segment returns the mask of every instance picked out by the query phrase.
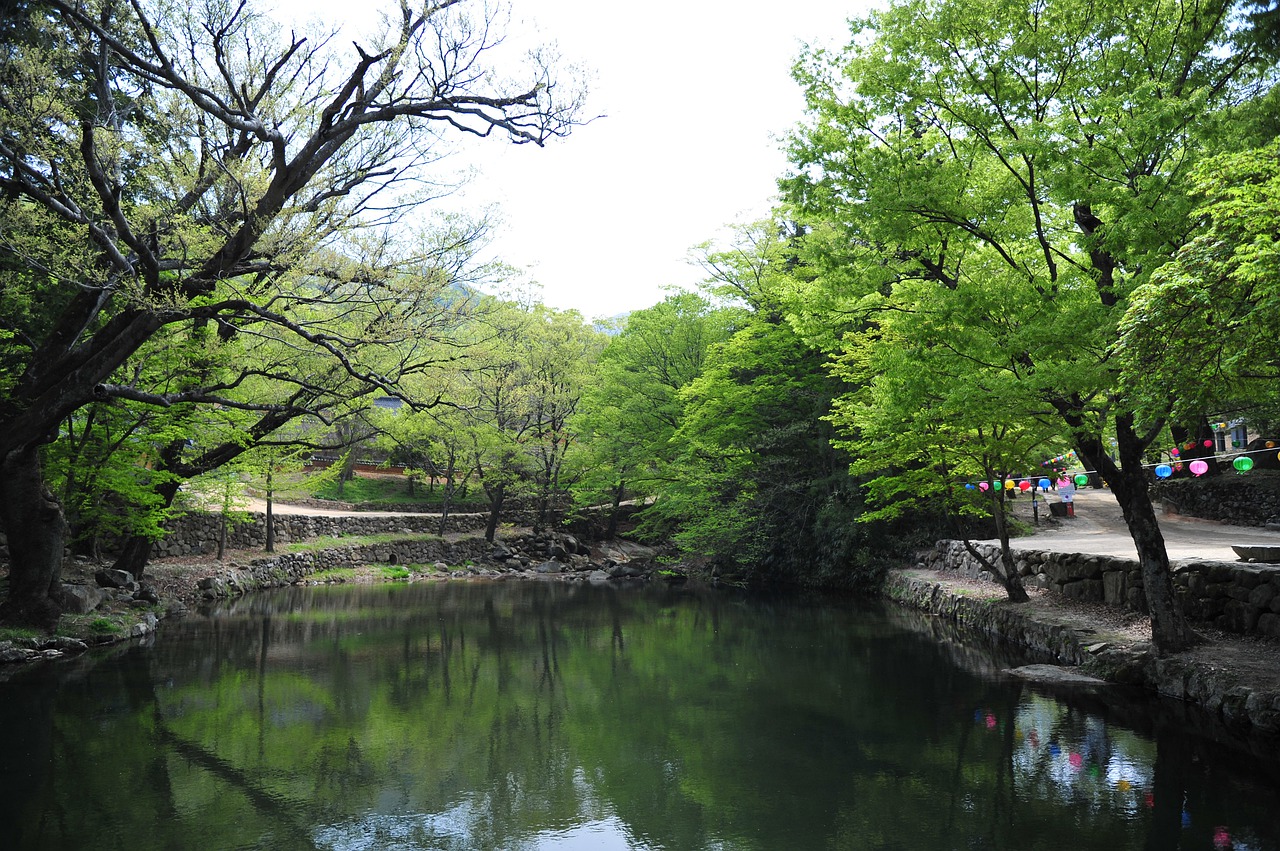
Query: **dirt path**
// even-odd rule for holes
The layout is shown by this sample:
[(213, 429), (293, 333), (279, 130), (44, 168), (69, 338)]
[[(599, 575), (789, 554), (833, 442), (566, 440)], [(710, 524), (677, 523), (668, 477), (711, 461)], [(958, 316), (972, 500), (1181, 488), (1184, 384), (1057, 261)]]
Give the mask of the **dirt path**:
[[(404, 511), (360, 511), (343, 508), (331, 508), (306, 505), (295, 505), (276, 500), (273, 506), (273, 514), (278, 515), (335, 516), (386, 517), (393, 516), (439, 516), (439, 511), (408, 512)], [(266, 513), (266, 501), (258, 498), (249, 498), (245, 510), (252, 512)], [(469, 517), (487, 516), (481, 513), (451, 511), (450, 516)]]
[[(1037, 534), (1012, 540), (1013, 548), (1079, 553), (1136, 559), (1137, 553), (1115, 497), (1109, 490), (1086, 489), (1075, 493), (1075, 518), (1056, 519), (1041, 527)], [(1174, 560), (1237, 561), (1237, 556), (1231, 548), (1231, 544), (1246, 544), (1280, 546), (1280, 532), (1257, 527), (1236, 526), (1216, 521), (1159, 513), (1159, 525), (1164, 536), (1169, 557)], [(1028, 522), (1031, 518), (1030, 500), (1024, 497), (1015, 502), (1015, 511)], [(1040, 506), (1042, 515), (1048, 513), (1042, 501)]]

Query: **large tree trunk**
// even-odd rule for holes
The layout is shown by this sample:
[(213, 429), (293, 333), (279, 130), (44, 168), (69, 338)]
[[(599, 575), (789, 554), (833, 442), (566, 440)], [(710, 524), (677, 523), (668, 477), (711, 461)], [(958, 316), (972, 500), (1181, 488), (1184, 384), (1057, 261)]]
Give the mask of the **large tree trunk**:
[[(1000, 547), (1000, 565), (996, 564), (984, 556), (969, 539), (964, 538), (962, 542), (968, 554), (1000, 581), (1010, 602), (1017, 603), (1029, 602), (1029, 597), (1018, 573), (1012, 554), (1005, 514), (1004, 499), (1002, 493), (996, 492), (990, 496), (992, 516), (995, 523)], [(992, 475), (988, 472), (988, 479), (994, 479)]]
[(126, 541), (113, 565), (114, 569), (130, 572), (136, 581), (142, 579), (153, 548), (153, 541), (145, 536), (136, 535), (129, 537)]
[(1175, 597), (1169, 560), (1150, 495), (1147, 475), (1141, 464), (1142, 453), (1148, 443), (1135, 433), (1131, 416), (1121, 416), (1116, 419), (1117, 443), (1121, 466), (1116, 465), (1104, 450), (1101, 438), (1080, 439), (1077, 451), (1085, 463), (1102, 474), (1115, 495), (1135, 545), (1140, 563), (1146, 601), (1152, 624), (1152, 641), (1159, 654), (1176, 653), (1194, 646), (1203, 640), (1191, 627)]
[(489, 490), (490, 502), (490, 510), (484, 538), (491, 543), (495, 540), (496, 531), (505, 499), (505, 485), (500, 484)]
[(457, 489), (455, 484), (456, 466), (456, 455), (449, 451), (447, 464), (443, 472), (439, 526), (438, 533), (442, 538), (446, 533), (448, 521), (455, 493)]
[(993, 498), (995, 525), (1000, 546), (1001, 570), (997, 572), (1010, 601), (1017, 603), (1029, 602), (1029, 597), (1022, 583), (1012, 554), (1006, 513), (1005, 498), (1002, 493)]
[(614, 491), (612, 504), (607, 527), (605, 531), (605, 539), (609, 540), (616, 539), (619, 521), (620, 508), (625, 487), (625, 482), (619, 481)]
[[(147, 537), (137, 535), (128, 537), (112, 568), (128, 572), (139, 582), (143, 579), (146, 567), (153, 549), (154, 541)], [(180, 487), (180, 481), (165, 481), (155, 487), (155, 492), (161, 497), (163, 506), (167, 508), (171, 505)]]
[(52, 596), (59, 587), (66, 532), (66, 524), (61, 505), (44, 484), (38, 446), (30, 445), (7, 454), (0, 466), (0, 518), (7, 534), (10, 559), (9, 597), (0, 607), (0, 624), (31, 627), (53, 632), (62, 609)]

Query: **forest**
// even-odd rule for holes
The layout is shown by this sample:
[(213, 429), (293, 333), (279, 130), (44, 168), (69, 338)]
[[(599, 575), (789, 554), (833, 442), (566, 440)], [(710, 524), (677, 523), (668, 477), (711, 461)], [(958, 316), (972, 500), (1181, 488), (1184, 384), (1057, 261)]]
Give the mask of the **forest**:
[(774, 214), (693, 250), (705, 284), (623, 317), (597, 321), (541, 304), (520, 271), (486, 258), (487, 217), (433, 213), (437, 162), (448, 146), (494, 135), (516, 144), (565, 144), (588, 116), (586, 83), (536, 53), (514, 72), (485, 10), (462, 0), (401, 6), (382, 42), (351, 47), (282, 32), (247, 1), (17, 0), (0, 13), (0, 516), (11, 560), (0, 622), (51, 628), (62, 554), (111, 544), (119, 566), (141, 575), (152, 543), (189, 496), (238, 482), (261, 488), (326, 451), (349, 461), (370, 450), (445, 491), (484, 495), (492, 538), (508, 500), (534, 505), (541, 523), (586, 506), (644, 505), (638, 534), (673, 542), (701, 568), (734, 581), (864, 589), (913, 544), (987, 524), (1007, 543), (1003, 489), (971, 485), (1039, 475), (1046, 461), (1069, 451), (1119, 500), (1139, 552), (1157, 640), (1170, 650), (1194, 640), (1173, 603), (1167, 560), (1148, 488), (1169, 447), (1200, 439), (1218, 419), (1244, 420), (1263, 433), (1280, 423), (1280, 202), (1280, 5), (1206, 0), (1100, 5), (1082, 0), (895, 0), (852, 22), (844, 48), (805, 50), (792, 72), (807, 101), (806, 118), (791, 131)]

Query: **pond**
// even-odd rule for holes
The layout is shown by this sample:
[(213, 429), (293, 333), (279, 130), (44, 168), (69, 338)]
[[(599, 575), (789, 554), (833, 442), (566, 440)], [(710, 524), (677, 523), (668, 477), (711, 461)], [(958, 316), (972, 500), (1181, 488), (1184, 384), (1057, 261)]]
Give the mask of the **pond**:
[(7, 849), (413, 849), (764, 851), (779, 849), (1280, 849), (1280, 782), (1272, 765), (1157, 721), (1161, 707), (1144, 699), (1057, 698), (997, 673), (1006, 662), (958, 645), (933, 621), (880, 606), (678, 590), (516, 582), (290, 589), (245, 598), (215, 613), (166, 623), (153, 643), (107, 650), (17, 673), (0, 687), (0, 845)]

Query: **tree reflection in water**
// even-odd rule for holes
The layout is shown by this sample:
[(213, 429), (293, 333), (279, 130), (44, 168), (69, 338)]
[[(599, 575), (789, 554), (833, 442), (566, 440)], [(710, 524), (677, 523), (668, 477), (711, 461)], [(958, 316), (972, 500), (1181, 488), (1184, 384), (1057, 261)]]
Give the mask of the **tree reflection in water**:
[(291, 590), (235, 602), (213, 616), (168, 624), (158, 642), (20, 675), (0, 686), (0, 711), (11, 734), (0, 748), (7, 788), (0, 811), (19, 849), (91, 847), (206, 848), (652, 849), (1209, 848), (1226, 836), (1234, 849), (1276, 849), (1277, 784), (1215, 758), (1187, 736), (1152, 728), (1147, 704), (1066, 703), (994, 674), (1000, 665), (937, 632), (873, 608), (681, 591), (515, 583)]

